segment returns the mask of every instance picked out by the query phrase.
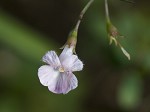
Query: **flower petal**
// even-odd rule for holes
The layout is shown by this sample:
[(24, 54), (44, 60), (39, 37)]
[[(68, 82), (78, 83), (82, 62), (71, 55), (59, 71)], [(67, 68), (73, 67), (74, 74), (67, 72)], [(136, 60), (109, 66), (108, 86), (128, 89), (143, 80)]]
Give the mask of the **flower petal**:
[(73, 47), (68, 47), (70, 46), (66, 45), (63, 50), (59, 57), (60, 61), (62, 62), (66, 57), (67, 55), (67, 57), (72, 55), (73, 53)]
[(60, 66), (60, 62), (58, 57), (56, 53), (54, 52), (56, 51), (49, 51), (45, 54), (46, 55), (42, 57), (44, 58), (42, 58), (44, 62), (45, 62), (53, 67), (57, 67)]
[(70, 56), (67, 57), (67, 55), (64, 60), (62, 61), (64, 62), (61, 62), (66, 72), (67, 71), (81, 71), (83, 69), (83, 65), (82, 61), (79, 60), (77, 55), (74, 55)]
[(72, 71), (81, 71), (83, 68), (83, 64), (81, 60), (77, 59), (73, 64), (73, 66), (71, 68)]
[(54, 70), (51, 66), (47, 65), (45, 65), (41, 66), (38, 70), (38, 76), (40, 81), (42, 85), (46, 86), (51, 85), (51, 88), (53, 85), (53, 89), (54, 88), (57, 82), (58, 76), (59, 76), (59, 72)]
[(57, 82), (55, 86), (55, 90), (52, 86), (48, 86), (49, 90), (55, 93), (59, 94), (64, 93), (62, 94), (66, 94), (71, 90), (76, 88), (78, 84), (78, 81), (74, 74), (70, 72), (71, 73), (67, 72), (65, 73), (60, 73), (59, 77), (58, 78)]
[(130, 59), (130, 55), (121, 45), (121, 49), (124, 54), (128, 59), (129, 61)]

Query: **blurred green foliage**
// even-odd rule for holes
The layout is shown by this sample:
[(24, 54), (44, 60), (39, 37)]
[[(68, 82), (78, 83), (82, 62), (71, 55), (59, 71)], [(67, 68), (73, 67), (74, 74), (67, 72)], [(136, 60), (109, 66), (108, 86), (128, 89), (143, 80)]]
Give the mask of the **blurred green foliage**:
[(51, 40), (48, 44), (47, 42), (42, 40), (42, 35), (39, 34), (34, 31), (31, 31), (30, 28), (26, 27), (26, 26), (21, 24), (21, 22), (17, 21), (15, 21), (13, 17), (10, 16), (5, 14), (5, 13), (1, 11), (0, 14), (0, 32), (1, 36), (0, 37), (1, 41), (8, 45), (8, 46), (13, 48), (20, 54), (24, 55), (24, 57), (27, 57), (33, 60), (38, 61), (41, 55), (50, 48), (54, 48), (55, 43), (52, 41)]
[(135, 4), (130, 4), (119, 1), (110, 0), (109, 3), (111, 20), (125, 38), (121, 42), (122, 44), (131, 55), (131, 61), (128, 61), (119, 48), (115, 47), (115, 45), (109, 46), (109, 40), (106, 33), (106, 29), (104, 9), (104, 2), (99, 0), (95, 2), (86, 14), (81, 24), (79, 31), (77, 47), (77, 53), (85, 65), (83, 72), (75, 73), (79, 81), (79, 87), (66, 95), (57, 95), (49, 92), (47, 88), (41, 85), (37, 76), (37, 70), (42, 64), (41, 57), (49, 50), (55, 50), (59, 53), (62, 51), (58, 49), (65, 43), (68, 33), (69, 33), (78, 17), (79, 12), (87, 2), (87, 0), (81, 1), (72, 0), (52, 1), (34, 1), (1, 0), (0, 3), (0, 79), (0, 112), (61, 112), (120, 112), (150, 112), (149, 104), (150, 105), (150, 60), (150, 35), (149, 28), (150, 24), (149, 19), (150, 19), (148, 1), (135, 1)]
[(141, 101), (142, 93), (143, 89), (143, 85), (142, 82), (143, 84), (140, 74), (136, 72), (131, 72), (130, 70), (130, 72), (125, 74), (125, 75), (121, 81), (119, 86), (121, 86), (118, 89), (118, 101), (120, 106), (126, 110), (134, 110), (136, 107), (137, 109), (137, 107)]

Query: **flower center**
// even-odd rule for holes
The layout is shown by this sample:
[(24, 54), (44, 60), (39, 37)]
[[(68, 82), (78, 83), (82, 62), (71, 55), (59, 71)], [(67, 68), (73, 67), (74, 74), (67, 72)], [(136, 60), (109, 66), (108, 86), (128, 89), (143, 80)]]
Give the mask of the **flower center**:
[(61, 66), (58, 70), (60, 71), (58, 72), (64, 72), (64, 68), (62, 67)]

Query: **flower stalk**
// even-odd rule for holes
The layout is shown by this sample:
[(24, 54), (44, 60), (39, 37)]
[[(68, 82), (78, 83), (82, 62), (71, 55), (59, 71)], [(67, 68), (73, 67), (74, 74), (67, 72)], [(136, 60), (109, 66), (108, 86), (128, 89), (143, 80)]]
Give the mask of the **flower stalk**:
[(79, 16), (79, 18), (75, 26), (71, 32), (70, 33), (68, 37), (67, 41), (63, 47), (62, 46), (62, 50), (66, 45), (69, 45), (69, 47), (73, 46), (73, 52), (76, 53), (75, 51), (77, 40), (78, 30), (83, 17), (86, 12), (94, 1), (95, 0), (90, 0), (86, 5), (81, 12)]
[(109, 24), (110, 23), (110, 19), (109, 15), (108, 4), (107, 0), (105, 0), (105, 8), (106, 20)]
[(90, 0), (81, 12), (78, 20), (74, 30), (78, 32), (79, 26), (84, 15), (94, 1), (95, 0)]

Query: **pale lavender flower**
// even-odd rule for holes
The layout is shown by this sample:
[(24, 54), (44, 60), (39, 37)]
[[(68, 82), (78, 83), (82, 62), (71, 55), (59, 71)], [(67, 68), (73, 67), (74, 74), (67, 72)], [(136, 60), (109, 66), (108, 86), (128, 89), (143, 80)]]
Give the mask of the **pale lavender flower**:
[(73, 47), (69, 47), (67, 44), (58, 58), (57, 53), (56, 55), (55, 51), (48, 51), (43, 57), (43, 61), (49, 65), (44, 65), (39, 68), (38, 71), (38, 76), (40, 81), (42, 85), (47, 86), (48, 86), (48, 88), (51, 92), (59, 94), (65, 94), (69, 92), (70, 90), (75, 89), (78, 85), (78, 81), (74, 74), (71, 72), (77, 71), (81, 71), (83, 68), (83, 64), (78, 58), (78, 56), (73, 54)]

